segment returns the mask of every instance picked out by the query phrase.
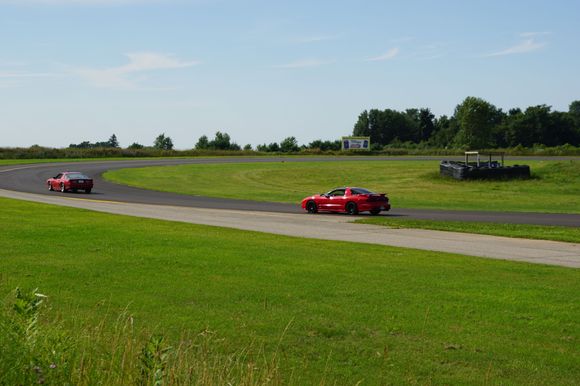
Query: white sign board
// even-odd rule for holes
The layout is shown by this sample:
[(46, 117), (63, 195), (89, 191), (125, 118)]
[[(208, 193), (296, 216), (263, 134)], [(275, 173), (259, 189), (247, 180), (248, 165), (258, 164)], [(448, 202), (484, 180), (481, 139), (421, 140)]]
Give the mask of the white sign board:
[(342, 151), (349, 150), (370, 150), (370, 137), (342, 137)]

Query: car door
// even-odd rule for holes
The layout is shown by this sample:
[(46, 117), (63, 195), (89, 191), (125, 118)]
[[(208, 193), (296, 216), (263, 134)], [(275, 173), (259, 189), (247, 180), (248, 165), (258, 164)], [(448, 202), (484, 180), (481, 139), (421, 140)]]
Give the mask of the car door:
[(62, 176), (62, 173), (60, 173), (53, 177), (51, 181), (52, 188), (56, 190), (60, 189), (60, 180)]
[(327, 210), (332, 211), (343, 211), (346, 201), (345, 193), (346, 193), (345, 189), (336, 189), (328, 193), (329, 196)]

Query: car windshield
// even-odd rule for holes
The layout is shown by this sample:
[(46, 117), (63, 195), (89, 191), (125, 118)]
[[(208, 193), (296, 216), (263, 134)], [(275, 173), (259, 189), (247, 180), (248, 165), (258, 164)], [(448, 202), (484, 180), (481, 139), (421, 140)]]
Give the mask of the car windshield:
[(74, 179), (90, 179), (89, 177), (81, 173), (71, 173), (67, 175), (67, 177), (69, 180)]
[(353, 195), (364, 194), (375, 194), (375, 193), (363, 188), (351, 188), (351, 192)]

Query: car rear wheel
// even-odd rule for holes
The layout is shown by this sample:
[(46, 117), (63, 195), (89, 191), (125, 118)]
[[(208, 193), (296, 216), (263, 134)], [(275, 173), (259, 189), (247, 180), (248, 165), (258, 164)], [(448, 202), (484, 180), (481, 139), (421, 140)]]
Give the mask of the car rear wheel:
[(90, 189), (85, 189), (85, 193), (88, 194), (92, 193), (91, 192), (91, 189), (89, 188)]
[(60, 190), (63, 194), (64, 192), (65, 194), (66, 190), (64, 183), (61, 183), (60, 186)]
[(355, 215), (358, 214), (358, 209), (357, 204), (353, 202), (349, 202), (348, 204), (347, 202), (346, 209), (345, 207), (347, 213), (351, 215)]
[(370, 210), (371, 215), (378, 215), (381, 211), (382, 210), (376, 209), (374, 210)]
[(310, 201), (306, 204), (306, 208), (307, 212), (313, 214), (318, 212), (318, 209), (316, 204), (314, 201)]

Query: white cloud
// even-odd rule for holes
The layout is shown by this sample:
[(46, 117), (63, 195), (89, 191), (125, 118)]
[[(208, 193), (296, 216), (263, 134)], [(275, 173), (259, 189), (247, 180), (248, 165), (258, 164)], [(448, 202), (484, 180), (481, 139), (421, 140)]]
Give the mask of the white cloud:
[(367, 58), (366, 61), (385, 61), (390, 60), (394, 58), (398, 55), (400, 51), (398, 47), (395, 47), (390, 49), (385, 53), (381, 55), (375, 57)]
[(524, 39), (517, 44), (506, 49), (495, 52), (488, 54), (482, 56), (486, 57), (505, 56), (507, 55), (521, 54), (533, 52), (543, 48), (547, 43), (536, 40), (538, 36), (549, 34), (548, 33), (527, 32), (519, 35)]
[(148, 71), (178, 69), (190, 67), (200, 63), (197, 61), (183, 61), (171, 55), (148, 52), (142, 52), (140, 53), (130, 53), (126, 54), (129, 60), (127, 64), (117, 67), (103, 69), (85, 68), (78, 68), (72, 71), (84, 78), (97, 87), (112, 88), (134, 88), (139, 84), (139, 79), (135, 79), (135, 74), (143, 73)]
[(318, 67), (323, 65), (333, 63), (330, 61), (325, 61), (317, 59), (303, 59), (305, 60), (300, 60), (292, 62), (286, 64), (276, 65), (272, 67), (277, 68), (294, 69), (301, 68)]

